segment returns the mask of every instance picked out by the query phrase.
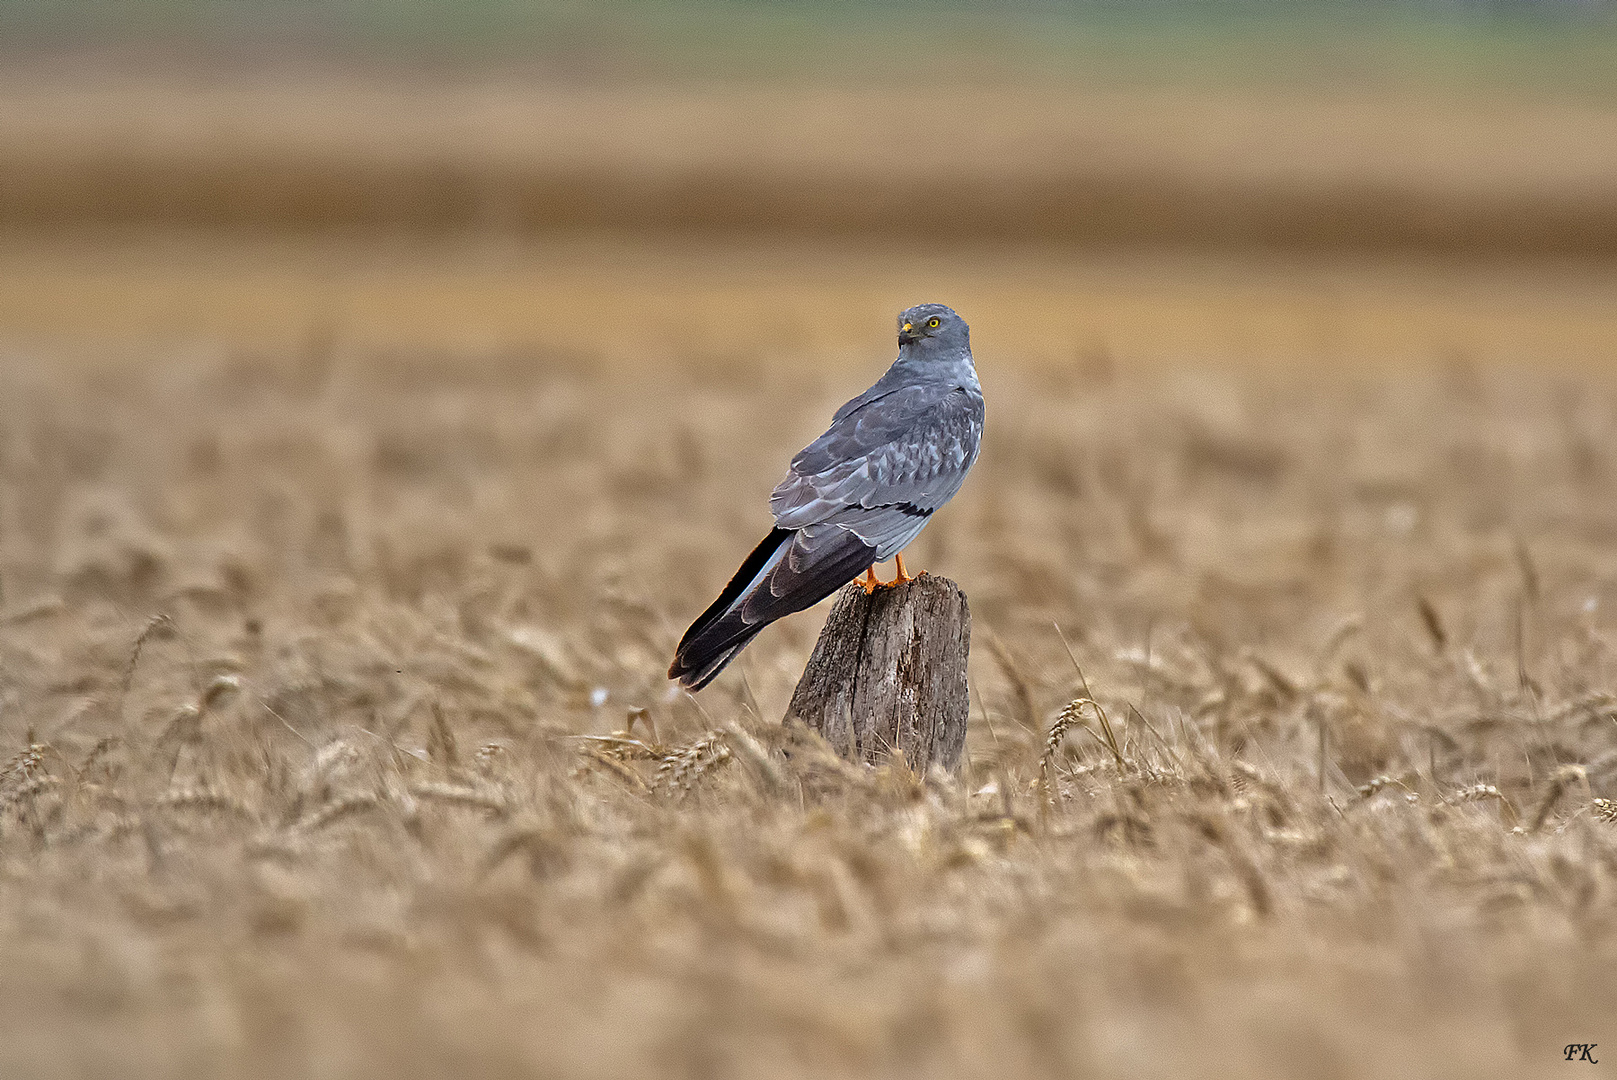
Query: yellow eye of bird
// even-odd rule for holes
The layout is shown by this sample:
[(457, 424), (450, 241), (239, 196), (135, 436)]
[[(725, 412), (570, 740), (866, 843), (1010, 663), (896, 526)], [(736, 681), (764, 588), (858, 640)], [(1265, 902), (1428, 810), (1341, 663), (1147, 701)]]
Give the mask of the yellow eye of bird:
[(940, 326), (940, 318), (934, 317), (928, 320), (927, 326), (934, 328)]

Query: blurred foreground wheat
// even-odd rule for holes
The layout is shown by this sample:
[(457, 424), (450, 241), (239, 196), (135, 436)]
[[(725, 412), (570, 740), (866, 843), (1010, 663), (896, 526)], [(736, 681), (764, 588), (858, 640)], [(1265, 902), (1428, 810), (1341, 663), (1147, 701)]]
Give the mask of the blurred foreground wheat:
[(847, 388), (757, 362), (629, 376), (518, 357), (352, 355), (327, 342), (296, 355), (238, 355), (95, 373), (15, 361), (0, 378), (0, 1044), (13, 1075), (1066, 1076), (1531, 1076), (1563, 1066), (1559, 1046), (1609, 1035), (1616, 966), (1617, 632), (1617, 386), (1597, 378), (1448, 367), (1343, 377), (991, 371), (989, 439), (973, 483), (926, 536), (917, 560), (963, 582), (977, 615), (972, 732), (960, 776), (851, 767), (810, 736), (776, 723), (818, 624), (809, 614), (775, 628), (699, 704), (667, 693), (662, 675), (674, 636), (754, 538), (776, 470)]

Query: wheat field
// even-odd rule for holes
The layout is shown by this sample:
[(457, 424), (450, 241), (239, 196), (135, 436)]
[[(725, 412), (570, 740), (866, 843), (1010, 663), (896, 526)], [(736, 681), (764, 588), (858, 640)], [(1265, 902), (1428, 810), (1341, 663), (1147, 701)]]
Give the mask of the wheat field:
[[(1041, 280), (995, 264), (961, 285), (988, 397), (988, 432), (978, 470), (917, 544), (915, 563), (960, 582), (974, 607), (971, 732), (959, 776), (854, 767), (779, 720), (825, 609), (773, 626), (699, 699), (671, 692), (663, 675), (674, 641), (768, 525), (764, 501), (787, 458), (889, 359), (889, 280), (804, 258), (795, 280), (843, 283), (819, 297), (835, 330), (796, 351), (779, 344), (801, 320), (766, 318), (791, 273), (708, 290), (700, 260), (643, 289), (570, 305), (478, 344), (457, 333), (368, 335), (345, 318), (388, 289), (333, 272), (306, 289), (243, 288), (303, 316), (219, 315), (183, 347), (170, 323), (114, 349), (112, 319), (67, 348), (53, 311), (158, 311), (164, 281), (189, 281), (217, 300), (243, 272), (117, 273), (118, 261), (12, 255), (0, 384), (0, 1049), (8, 1075), (45, 1077), (1546, 1076), (1568, 1070), (1561, 1047), (1610, 1037), (1617, 964), (1617, 380), (1603, 361), (1612, 309), (1600, 285), (1477, 292), (1477, 280), (1333, 288), (1335, 316), (1271, 281), (1092, 269), (1093, 290), (972, 285)], [(654, 363), (614, 336), (654, 297), (699, 295), (697, 328), (663, 325)], [(1383, 316), (1432, 336), (1394, 364), (1351, 363)], [(1229, 336), (1211, 358), (1183, 347), (1260, 297), (1271, 337)], [(1064, 295), (1098, 328), (1040, 354), (1030, 344)], [(1283, 356), (1333, 333), (1348, 343), (1298, 362), (1229, 363), (1243, 343)], [(1507, 317), (1487, 296), (1529, 297)]]

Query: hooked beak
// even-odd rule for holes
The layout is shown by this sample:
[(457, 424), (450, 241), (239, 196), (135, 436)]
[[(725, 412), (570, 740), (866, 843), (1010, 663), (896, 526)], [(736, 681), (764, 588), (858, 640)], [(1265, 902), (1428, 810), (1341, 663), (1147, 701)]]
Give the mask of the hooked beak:
[(913, 333), (913, 327), (911, 323), (905, 322), (902, 326), (898, 335), (898, 341), (901, 346), (911, 344), (918, 340), (918, 335)]

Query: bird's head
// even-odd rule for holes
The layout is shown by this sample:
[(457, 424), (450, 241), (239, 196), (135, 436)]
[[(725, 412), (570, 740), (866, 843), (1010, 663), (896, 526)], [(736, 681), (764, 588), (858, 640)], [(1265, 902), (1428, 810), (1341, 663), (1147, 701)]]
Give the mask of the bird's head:
[(898, 318), (898, 339), (901, 351), (933, 353), (951, 352), (969, 349), (969, 329), (965, 321), (949, 307), (941, 304), (922, 304), (906, 310)]

